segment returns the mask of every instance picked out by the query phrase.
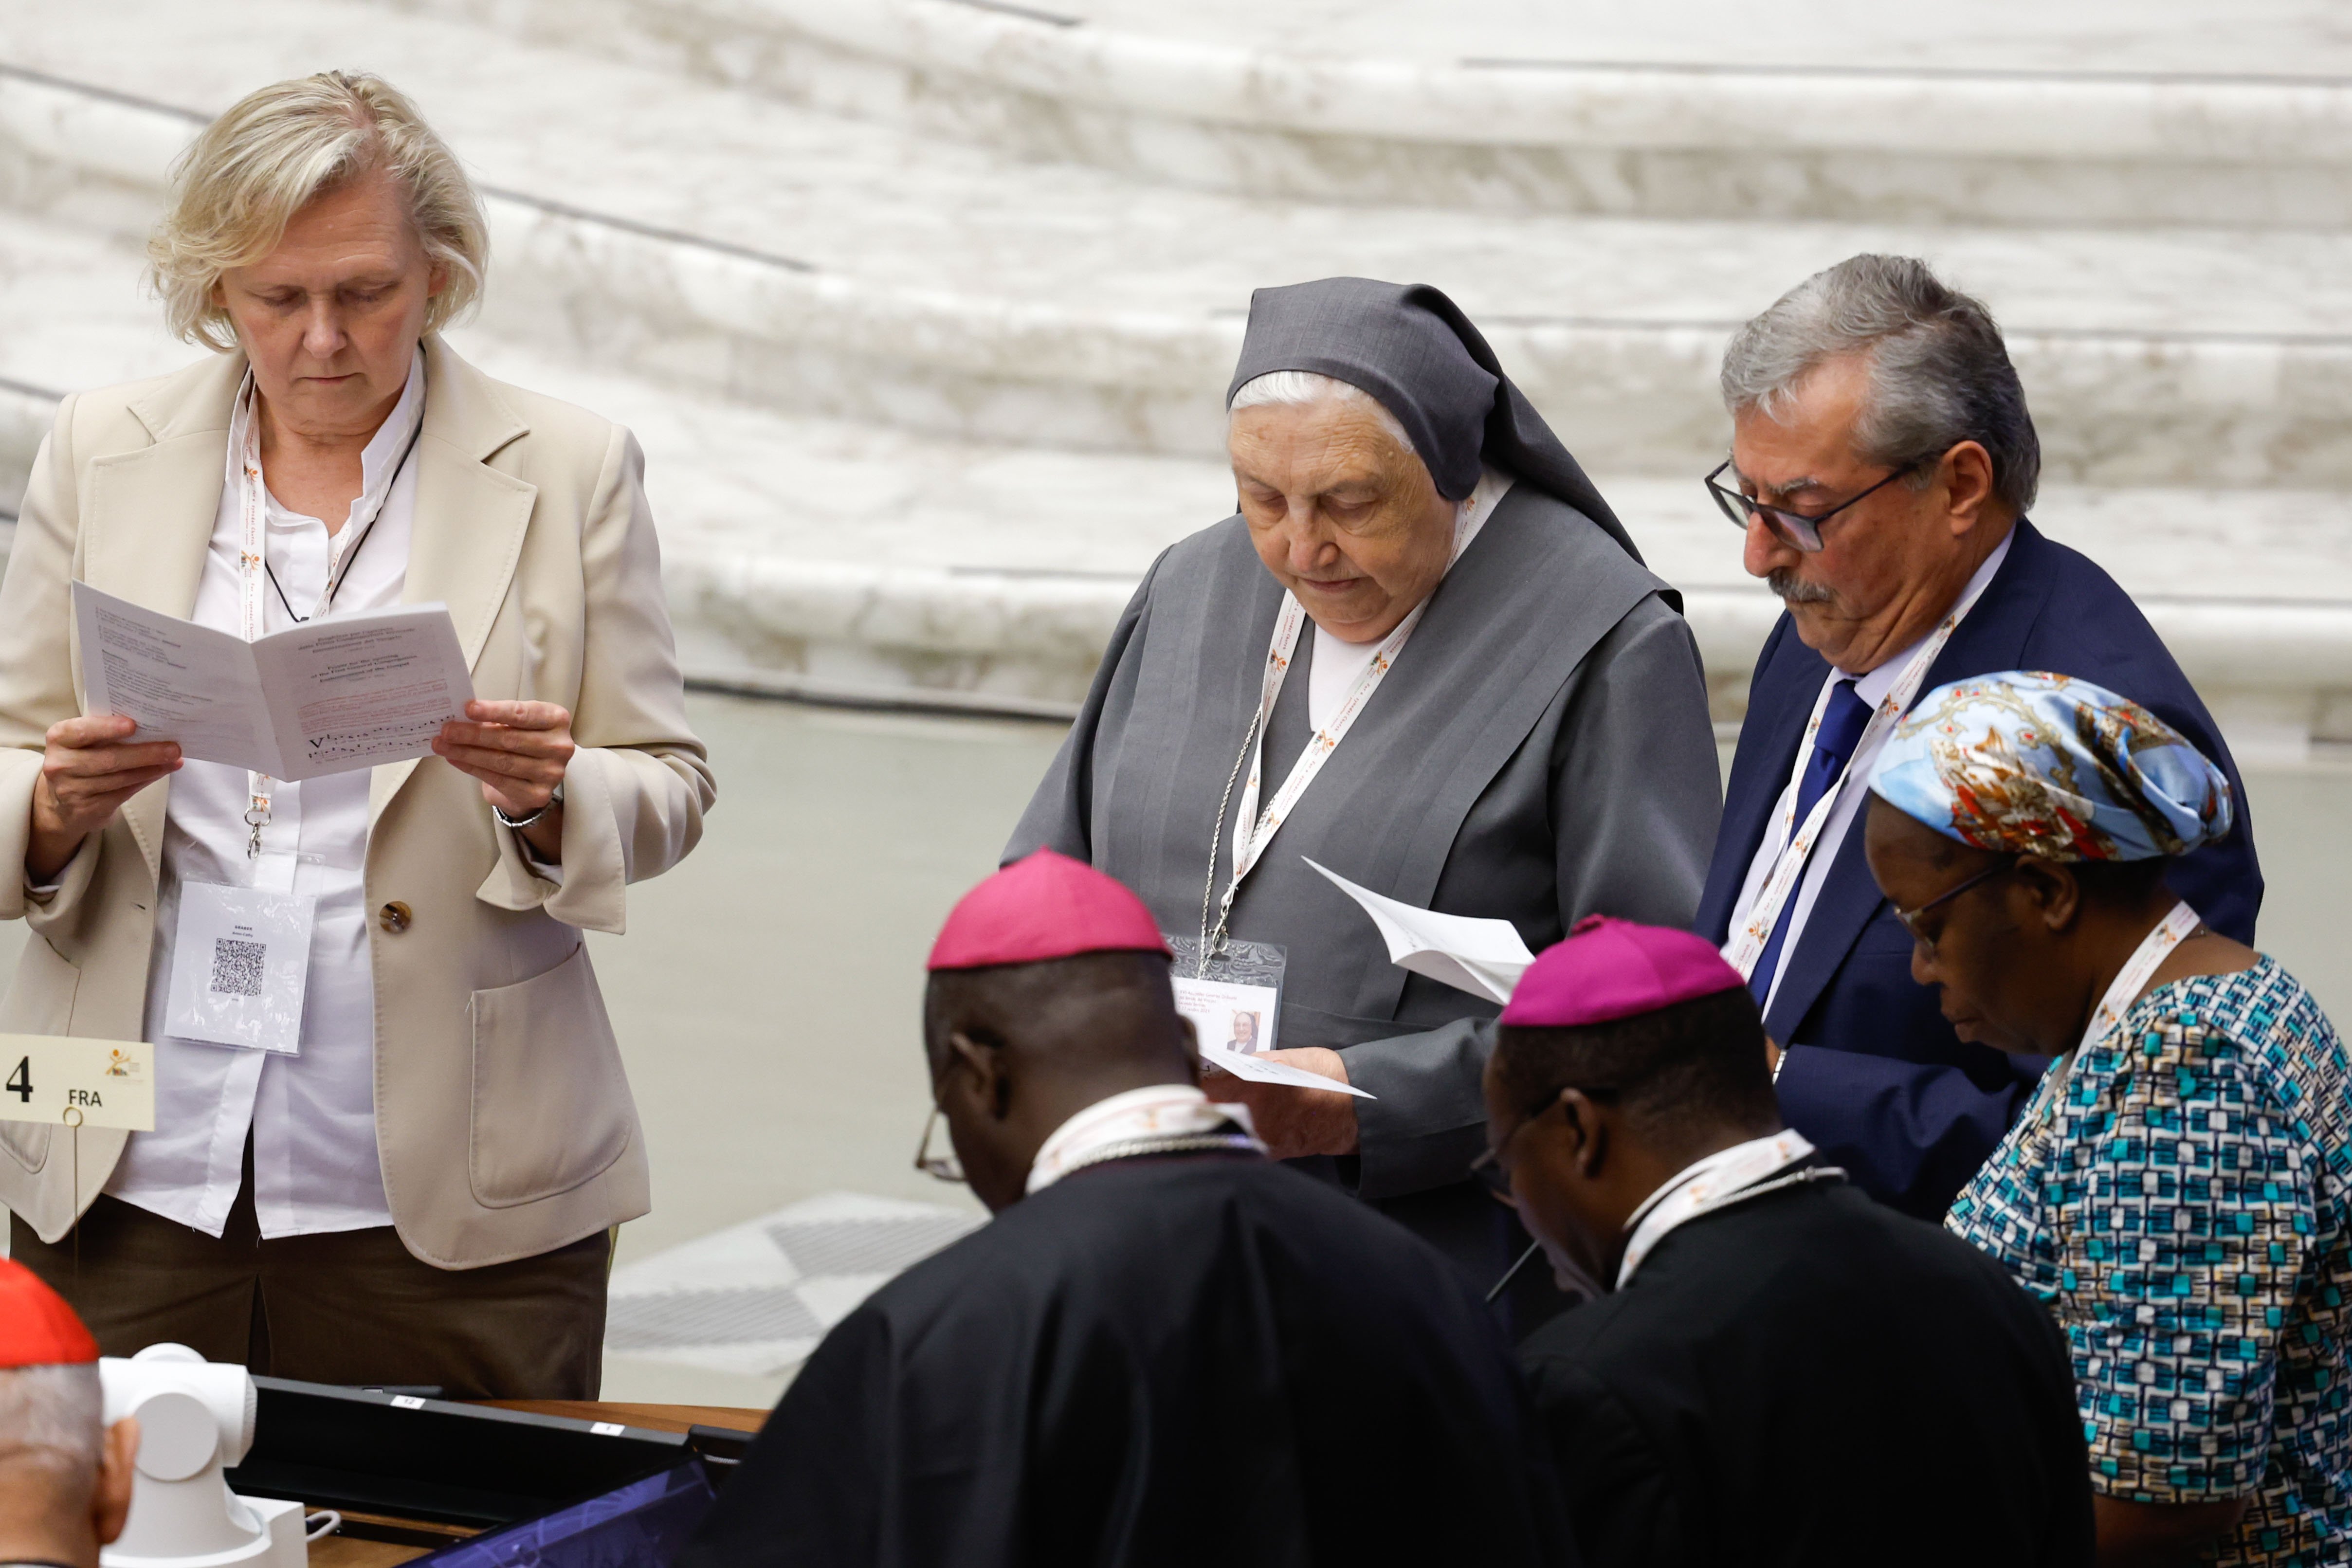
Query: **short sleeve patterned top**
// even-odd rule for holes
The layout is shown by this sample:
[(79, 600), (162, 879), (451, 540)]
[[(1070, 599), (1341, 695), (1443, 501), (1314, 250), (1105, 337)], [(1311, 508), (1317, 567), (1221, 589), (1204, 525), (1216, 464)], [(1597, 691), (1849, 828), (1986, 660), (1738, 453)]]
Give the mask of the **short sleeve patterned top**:
[(2050, 1309), (2070, 1342), (2095, 1489), (2122, 1500), (2180, 1505), (2253, 1493), (2243, 1521), (2213, 1560), (2225, 1564), (2317, 1564), (2352, 1562), (2352, 1125), (2346, 1052), (2332, 1025), (2300, 983), (2265, 956), (2242, 973), (2172, 981), (2147, 993), (2105, 1039), (2045, 1079), (2016, 1126), (1953, 1205), (1947, 1226), (2001, 1262)]

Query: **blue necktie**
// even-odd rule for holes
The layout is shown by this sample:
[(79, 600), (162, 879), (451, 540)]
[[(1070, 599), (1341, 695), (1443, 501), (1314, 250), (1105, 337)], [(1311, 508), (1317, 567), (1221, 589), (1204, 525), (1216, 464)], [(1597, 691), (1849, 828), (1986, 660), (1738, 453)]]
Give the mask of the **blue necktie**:
[[(1857, 694), (1853, 679), (1841, 679), (1834, 684), (1800, 785), (1792, 832), (1801, 827), (1812, 810), (1841, 776), (1868, 721), (1873, 707)], [(1749, 986), (1760, 1008), (1769, 995), (1787, 933), (1793, 921), (1798, 894), (1792, 890), (1750, 978)]]

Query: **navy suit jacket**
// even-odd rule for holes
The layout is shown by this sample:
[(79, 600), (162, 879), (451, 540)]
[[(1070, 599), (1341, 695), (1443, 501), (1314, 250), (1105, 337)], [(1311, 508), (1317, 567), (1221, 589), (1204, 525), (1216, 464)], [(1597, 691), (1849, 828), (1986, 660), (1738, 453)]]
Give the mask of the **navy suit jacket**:
[[(1789, 1051), (1777, 1086), (1785, 1119), (1876, 1197), (1919, 1216), (1936, 1219), (1998, 1143), (2047, 1063), (2044, 1058), (2014, 1057), (1960, 1040), (1940, 1014), (1937, 993), (1911, 979), (1912, 938), (1877, 890), (1864, 858), (1863, 814), (1841, 843), (1815, 849), (1835, 856), (1803, 930), (1782, 957), (1783, 973), (1766, 1018), (1767, 1031)], [(2217, 931), (2251, 945), (2263, 889), (2239, 773), (2207, 710), (2144, 616), (2104, 569), (2020, 520), (2007, 558), (1928, 673), (1921, 694), (1953, 680), (2014, 668), (2059, 673), (2091, 680), (2147, 707), (2228, 773), (2237, 811), (2231, 835), (2176, 862), (2167, 880)], [(1830, 665), (1801, 642), (1785, 613), (1769, 638), (1757, 664), (1696, 928), (1703, 936), (1724, 942), (1735, 902), (1787, 780)]]

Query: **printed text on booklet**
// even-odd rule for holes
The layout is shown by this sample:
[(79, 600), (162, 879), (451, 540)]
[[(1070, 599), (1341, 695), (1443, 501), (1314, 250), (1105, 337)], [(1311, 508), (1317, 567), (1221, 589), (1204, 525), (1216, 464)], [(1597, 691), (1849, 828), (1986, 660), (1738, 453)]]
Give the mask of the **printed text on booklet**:
[(445, 721), (460, 718), (473, 694), (469, 672), (446, 606), (405, 605), (309, 622), (247, 643), (239, 637), (137, 605), (77, 582), (72, 585), (87, 713), (121, 713), (138, 721), (137, 741), (174, 740), (189, 759), (233, 764), (287, 782), (425, 756)]

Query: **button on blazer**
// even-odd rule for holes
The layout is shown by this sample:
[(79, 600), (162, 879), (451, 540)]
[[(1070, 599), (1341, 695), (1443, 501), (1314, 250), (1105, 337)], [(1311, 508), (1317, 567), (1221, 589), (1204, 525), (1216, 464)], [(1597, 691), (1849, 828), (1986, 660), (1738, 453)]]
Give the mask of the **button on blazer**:
[[(365, 907), (406, 913), (370, 922), (376, 1008), (376, 1136), (389, 1205), (400, 1237), (415, 1255), (441, 1268), (473, 1268), (549, 1251), (648, 1211), (645, 1141), (582, 932), (624, 929), (626, 885), (670, 868), (693, 848), (716, 791), (704, 748), (689, 731), (638, 446), (626, 430), (591, 413), (482, 375), (436, 336), (425, 340), (426, 392), (405, 603), (446, 603), (481, 699), (552, 700), (571, 710), (578, 749), (566, 772), (561, 884), (537, 877), (472, 780), (435, 756), (372, 769)], [(177, 617), (191, 615), (219, 502), (231, 410), (247, 366), (232, 353), (163, 378), (68, 397), (36, 460), (0, 595), (0, 918), (25, 918), (31, 937), (0, 1007), (0, 1032), (140, 1039), (170, 780), (144, 788), (83, 845), (47, 898), (29, 896), (21, 870), (47, 726), (83, 710), (68, 584), (77, 580)], [(104, 1187), (129, 1134), (85, 1127), (76, 1158), (59, 1130), (0, 1121), (0, 1200), (53, 1242)]]

